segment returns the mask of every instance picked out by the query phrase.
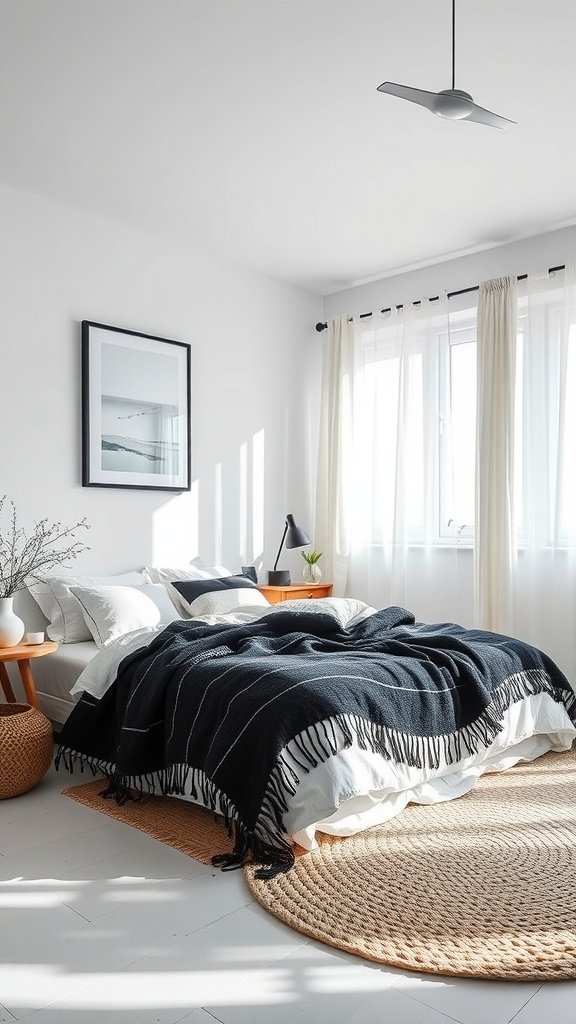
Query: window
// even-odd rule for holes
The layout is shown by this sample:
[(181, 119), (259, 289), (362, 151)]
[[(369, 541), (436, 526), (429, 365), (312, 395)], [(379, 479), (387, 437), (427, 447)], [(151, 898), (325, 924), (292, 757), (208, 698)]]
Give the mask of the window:
[(351, 518), (353, 535), (361, 544), (384, 545), (389, 542), (446, 544), (471, 538), (473, 525), (476, 382), (475, 311), (451, 314), (449, 326), (445, 315), (432, 314), (429, 318), (415, 316), (413, 322), (384, 321), (380, 327), (360, 327), (360, 352), (354, 387), (353, 485)]
[[(351, 492), (353, 535), (362, 544), (385, 544), (398, 533), (400, 518), (403, 541), (416, 543), (421, 541), (427, 526), (427, 483), (430, 469), (427, 457), (428, 411), (425, 397), (433, 371), (421, 332), (416, 331), (408, 348), (401, 342), (397, 323), (374, 330), (363, 330), (359, 369), (355, 373), (354, 394), (353, 488)], [(398, 517), (398, 501), (401, 493), (403, 508), (402, 516)]]
[[(475, 502), (477, 349), (475, 309), (437, 313), (431, 306), (425, 312), (383, 319), (377, 326), (358, 325), (358, 366), (355, 372), (352, 511), (353, 534), (363, 545), (410, 544), (472, 544), (474, 530)], [(541, 289), (520, 298), (516, 355), (514, 453), (514, 514), (519, 545), (576, 544), (576, 474), (573, 468), (573, 450), (576, 437), (576, 307), (563, 304), (555, 283), (547, 280)]]
[(440, 494), (439, 539), (456, 538), (461, 541), (472, 537), (475, 511), (476, 382), (476, 326), (468, 311), (460, 322), (441, 338), (442, 359), (439, 370), (440, 410), (440, 463), (439, 484)]
[(367, 336), (366, 359), (362, 372), (356, 375), (356, 395), (353, 463), (354, 485), (351, 493), (353, 508), (352, 519), (354, 536), (361, 538), (363, 543), (382, 543), (387, 535), (394, 517), (394, 488), (390, 488), (390, 481), (395, 479), (398, 418), (398, 397), (400, 377), (400, 355), (393, 346), (371, 346), (375, 339)]
[(562, 305), (550, 284), (540, 293), (531, 294), (529, 299), (521, 301), (517, 335), (515, 461), (515, 522), (520, 541), (542, 548), (573, 545), (576, 541), (576, 476), (574, 472), (573, 452), (576, 435), (576, 308)]

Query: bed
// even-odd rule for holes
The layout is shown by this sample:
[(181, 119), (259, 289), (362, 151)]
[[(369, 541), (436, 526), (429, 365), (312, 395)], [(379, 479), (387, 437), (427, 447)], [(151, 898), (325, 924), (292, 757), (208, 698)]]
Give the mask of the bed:
[(54, 655), (38, 660), (34, 663), (34, 677), (40, 710), (57, 726), (62, 725), (68, 717), (75, 703), (71, 693), (79, 677), (88, 664), (98, 654), (98, 649), (94, 641), (86, 641), (60, 647)]
[[(32, 667), (39, 708), (47, 716), (57, 729), (67, 720), (77, 698), (71, 696), (71, 692), (83, 670), (98, 652), (98, 648), (91, 636), (79, 643), (61, 644), (57, 652), (47, 657), (35, 659)], [(46, 632), (51, 622), (28, 591), (23, 591), (18, 594), (15, 606), (17, 613), (25, 622), (27, 630)], [(15, 692), (24, 698), (18, 674), (8, 666)]]
[[(236, 834), (236, 848), (225, 867), (254, 855), (270, 874), (293, 863), (293, 843), (312, 849), (318, 832), (347, 836), (399, 814), (408, 802), (432, 803), (468, 793), (482, 772), (506, 769), (521, 759), (531, 760), (550, 750), (569, 750), (576, 734), (576, 696), (570, 684), (546, 655), (518, 641), (449, 624), (421, 625), (404, 609), (376, 610), (360, 602), (331, 598), (222, 611), (125, 633), (91, 657), (72, 688), (70, 699), (78, 701), (61, 734), (59, 762), (72, 771), (77, 763), (88, 764), (109, 778), (108, 794), (121, 800), (136, 792), (160, 792), (190, 799), (223, 814)], [(433, 706), (444, 702), (440, 719)]]

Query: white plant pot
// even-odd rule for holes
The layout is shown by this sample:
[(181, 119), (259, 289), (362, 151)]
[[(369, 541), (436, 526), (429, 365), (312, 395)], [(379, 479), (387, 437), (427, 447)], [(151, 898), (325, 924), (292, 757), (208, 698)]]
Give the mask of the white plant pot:
[(0, 648), (12, 647), (20, 643), (24, 635), (25, 629), (25, 623), (13, 612), (13, 597), (0, 598)]

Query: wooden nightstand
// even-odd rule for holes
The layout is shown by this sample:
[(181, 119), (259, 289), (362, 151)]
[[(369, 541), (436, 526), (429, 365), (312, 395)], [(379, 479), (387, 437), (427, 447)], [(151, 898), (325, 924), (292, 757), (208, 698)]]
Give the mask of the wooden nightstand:
[(267, 599), (271, 603), (277, 603), (288, 600), (295, 600), (319, 598), (324, 598), (331, 597), (333, 586), (332, 584), (319, 583), (321, 584), (293, 584), (286, 586), (278, 586), (258, 585), (258, 589)]
[(46, 641), (41, 644), (29, 644), (21, 643), (12, 647), (0, 648), (0, 694), (3, 689), (7, 701), (14, 704), (16, 700), (4, 662), (16, 661), (18, 666), (25, 692), (27, 703), (33, 707), (37, 707), (37, 699), (35, 686), (29, 662), (32, 659), (53, 653), (58, 650), (58, 644), (52, 641)]

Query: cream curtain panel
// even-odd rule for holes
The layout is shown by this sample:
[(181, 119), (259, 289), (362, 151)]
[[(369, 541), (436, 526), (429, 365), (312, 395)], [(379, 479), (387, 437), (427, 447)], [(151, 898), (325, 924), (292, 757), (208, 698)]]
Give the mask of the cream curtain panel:
[(444, 299), (415, 310), (412, 306), (366, 320), (339, 317), (329, 323), (324, 339), (320, 438), (314, 543), (324, 554), (325, 577), (334, 581), (334, 594), (356, 596), (380, 607), (400, 603), (422, 618), (462, 616), (460, 549), (437, 545), (438, 505), (434, 483), (438, 470), (437, 443), (440, 415), (436, 372), (441, 338), (446, 346), (450, 334), (447, 303)]
[(341, 316), (329, 322), (323, 341), (323, 358), (319, 445), (314, 541), (316, 548), (323, 552), (324, 576), (333, 583), (335, 595), (344, 596), (347, 588), (350, 550), (350, 516), (349, 512), (350, 496), (354, 354), (354, 327), (347, 317)]
[(517, 555), (514, 572), (513, 605), (513, 633), (535, 644), (548, 653), (572, 680), (576, 679), (576, 336), (576, 267), (571, 263), (554, 275), (531, 275), (518, 285), (517, 373), (515, 443), (515, 539)]
[(477, 430), (476, 453), (475, 580), (475, 613), (477, 624), (485, 629), (510, 632), (512, 627), (513, 587), (516, 548), (514, 534), (514, 471), (515, 377), (517, 320), (517, 287), (515, 278), (506, 277), (482, 283), (479, 290), (477, 317)]
[(531, 275), (519, 284), (508, 278), (485, 283), (480, 289), (478, 309), (477, 418), (475, 556), (475, 620), (480, 627), (518, 636), (548, 652), (571, 678), (576, 674), (576, 474), (573, 466), (576, 437), (576, 270), (569, 264), (562, 273)]

